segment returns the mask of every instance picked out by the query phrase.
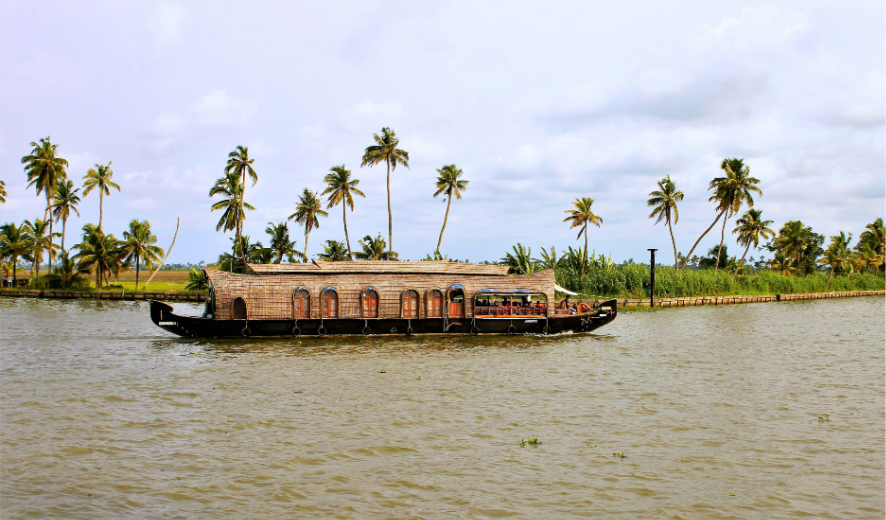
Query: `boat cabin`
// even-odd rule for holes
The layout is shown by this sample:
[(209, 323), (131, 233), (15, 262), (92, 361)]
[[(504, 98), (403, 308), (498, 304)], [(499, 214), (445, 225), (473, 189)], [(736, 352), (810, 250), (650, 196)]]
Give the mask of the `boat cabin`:
[(235, 274), (209, 269), (205, 270), (210, 283), (211, 303), (208, 314), (219, 320), (235, 320), (362, 319), (367, 320), (396, 318), (416, 319), (439, 318), (468, 318), (487, 319), (554, 315), (555, 280), (553, 270), (547, 270), (531, 275), (507, 275), (508, 266), (459, 263), (447, 261), (354, 261), (332, 262), (314, 260), (309, 263), (285, 264), (248, 264), (248, 274)]

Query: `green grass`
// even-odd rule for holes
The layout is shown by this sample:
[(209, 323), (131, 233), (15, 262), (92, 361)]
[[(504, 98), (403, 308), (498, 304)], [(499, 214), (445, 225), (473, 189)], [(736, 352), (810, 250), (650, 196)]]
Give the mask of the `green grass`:
[[(755, 274), (733, 277), (731, 272), (715, 272), (711, 269), (678, 271), (669, 267), (656, 267), (656, 298), (730, 295), (748, 295), (806, 293), (863, 290), (881, 290), (886, 288), (886, 280), (882, 273), (854, 273), (848, 276), (834, 276), (828, 288), (828, 274), (816, 273), (806, 276), (789, 276), (770, 271), (759, 271)], [(650, 290), (650, 271), (648, 266), (639, 264), (613, 266), (612, 268), (592, 270), (582, 277), (570, 270), (558, 269), (556, 273), (557, 283), (566, 288), (591, 297), (648, 298)]]

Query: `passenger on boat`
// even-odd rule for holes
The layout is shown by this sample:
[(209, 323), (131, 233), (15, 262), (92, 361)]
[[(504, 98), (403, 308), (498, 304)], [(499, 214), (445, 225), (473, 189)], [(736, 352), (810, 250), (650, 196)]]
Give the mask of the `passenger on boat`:
[(570, 315), (571, 314), (577, 314), (578, 312), (576, 305), (574, 303), (570, 306), (568, 307)]

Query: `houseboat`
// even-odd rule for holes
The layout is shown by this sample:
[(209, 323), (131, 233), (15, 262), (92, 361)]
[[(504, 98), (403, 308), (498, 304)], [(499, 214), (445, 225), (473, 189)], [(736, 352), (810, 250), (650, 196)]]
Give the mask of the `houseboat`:
[(152, 322), (167, 331), (185, 337), (211, 338), (324, 336), (331, 335), (498, 334), (553, 334), (565, 332), (589, 332), (614, 320), (617, 314), (616, 300), (605, 301), (594, 307), (555, 301), (556, 292), (569, 292), (555, 285), (554, 271), (548, 270), (530, 275), (508, 275), (508, 266), (461, 263), (448, 261), (351, 261), (331, 262), (315, 260), (309, 263), (279, 264), (247, 264), (248, 273), (239, 275), (205, 268), (210, 288), (203, 316), (182, 316), (174, 313), (172, 306), (153, 300), (150, 306)]

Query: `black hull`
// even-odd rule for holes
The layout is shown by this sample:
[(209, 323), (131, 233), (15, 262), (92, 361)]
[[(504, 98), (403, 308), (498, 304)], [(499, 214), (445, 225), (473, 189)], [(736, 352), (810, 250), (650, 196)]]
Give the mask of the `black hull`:
[(272, 337), (383, 335), (406, 335), (435, 334), (458, 335), (556, 334), (567, 332), (583, 333), (592, 331), (614, 320), (617, 315), (617, 300), (609, 300), (598, 305), (598, 309), (590, 313), (558, 317), (529, 316), (518, 318), (466, 318), (450, 319), (440, 318), (406, 319), (396, 318), (374, 319), (352, 319), (254, 320), (221, 320), (199, 317), (176, 315), (171, 306), (159, 301), (150, 301), (151, 318), (154, 324), (167, 331), (182, 337), (203, 338)]

